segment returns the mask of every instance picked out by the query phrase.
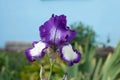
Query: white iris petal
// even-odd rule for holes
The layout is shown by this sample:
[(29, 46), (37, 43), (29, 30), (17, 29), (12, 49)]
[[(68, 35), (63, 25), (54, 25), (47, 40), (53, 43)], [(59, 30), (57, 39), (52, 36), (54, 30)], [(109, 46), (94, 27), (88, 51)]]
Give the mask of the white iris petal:
[(71, 61), (72, 59), (72, 61), (76, 59), (78, 57), (76, 53), (77, 52), (74, 52), (71, 45), (69, 44), (70, 45), (66, 45), (62, 48), (62, 52), (65, 59)]
[(30, 50), (30, 55), (33, 56), (37, 56), (41, 55), (42, 51), (46, 46), (46, 44), (40, 41), (41, 42), (39, 42), (33, 46), (35, 47)]

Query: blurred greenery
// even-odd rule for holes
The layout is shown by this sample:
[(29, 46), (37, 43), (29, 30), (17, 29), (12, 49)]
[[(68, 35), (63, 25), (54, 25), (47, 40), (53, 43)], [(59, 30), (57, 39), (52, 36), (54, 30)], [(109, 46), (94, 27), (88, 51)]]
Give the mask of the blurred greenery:
[[(79, 23), (79, 24), (75, 24), (71, 25), (72, 28), (76, 30), (77, 30), (78, 33), (77, 36), (73, 42), (72, 40), (72, 44), (75, 46), (73, 47), (77, 49), (81, 52), (82, 56), (81, 61), (73, 66), (68, 66), (65, 62), (60, 59), (59, 55), (57, 55), (58, 59), (57, 57), (56, 62), (53, 69), (53, 74), (52, 76), (53, 80), (62, 80), (63, 75), (67, 72), (68, 74), (68, 80), (120, 80), (120, 41), (118, 44), (113, 53), (109, 53), (106, 59), (104, 61), (102, 57), (99, 58), (95, 57), (95, 51), (97, 47), (96, 46), (96, 42), (95, 37), (96, 39), (96, 33), (88, 26), (83, 25), (85, 24)], [(45, 77), (48, 77), (50, 69), (50, 63), (47, 55), (42, 59), (38, 59), (34, 62), (30, 63), (26, 58), (24, 53), (9, 52), (5, 51), (1, 51), (0, 54), (0, 80), (40, 80), (40, 75), (39, 77), (40, 71), (40, 67), (42, 64), (45, 72), (44, 73)]]
[[(71, 28), (77, 31), (77, 35), (76, 36), (72, 41), (73, 42), (71, 42), (74, 46), (77, 41), (77, 44), (81, 45), (81, 46), (83, 49), (83, 51), (86, 51), (91, 49), (91, 47), (96, 47), (97, 43), (96, 38), (97, 35), (93, 29), (88, 25), (86, 25), (81, 22), (77, 23), (75, 23), (70, 26)], [(89, 48), (86, 50), (84, 49)], [(86, 48), (86, 46), (87, 46), (87, 47)]]

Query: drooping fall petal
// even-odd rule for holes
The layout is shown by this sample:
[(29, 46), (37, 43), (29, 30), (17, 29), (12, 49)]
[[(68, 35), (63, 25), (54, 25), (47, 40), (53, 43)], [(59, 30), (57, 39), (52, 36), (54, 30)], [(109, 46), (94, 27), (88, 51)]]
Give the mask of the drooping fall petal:
[(76, 50), (73, 50), (71, 45), (69, 44), (65, 45), (60, 48), (61, 59), (65, 61), (71, 66), (75, 63), (78, 63), (79, 62), (81, 58), (81, 54)]
[(34, 48), (29, 48), (25, 50), (26, 56), (27, 57), (29, 61), (33, 62), (35, 59), (36, 58), (43, 58), (45, 54), (45, 51), (47, 48), (48, 47), (47, 44), (41, 41), (37, 42), (36, 41), (32, 43), (33, 47)]

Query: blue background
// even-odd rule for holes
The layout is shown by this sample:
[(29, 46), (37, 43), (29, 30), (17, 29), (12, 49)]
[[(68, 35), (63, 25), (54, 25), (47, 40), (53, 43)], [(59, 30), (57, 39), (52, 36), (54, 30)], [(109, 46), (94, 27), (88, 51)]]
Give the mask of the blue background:
[(97, 39), (99, 41), (105, 42), (107, 38), (107, 36), (110, 36), (111, 40), (111, 43), (108, 45), (116, 46), (116, 45), (120, 39), (120, 0), (53, 0), (55, 1), (50, 0), (46, 1), (48, 0), (42, 1), (44, 0), (0, 0), (0, 47), (4, 47), (6, 41), (26, 41), (31, 42), (35, 40), (40, 40), (39, 33), (39, 26), (49, 19), (53, 13), (57, 15), (65, 14), (67, 17), (67, 25), (69, 25), (75, 22), (77, 22), (81, 21), (86, 24), (91, 26), (99, 36)]

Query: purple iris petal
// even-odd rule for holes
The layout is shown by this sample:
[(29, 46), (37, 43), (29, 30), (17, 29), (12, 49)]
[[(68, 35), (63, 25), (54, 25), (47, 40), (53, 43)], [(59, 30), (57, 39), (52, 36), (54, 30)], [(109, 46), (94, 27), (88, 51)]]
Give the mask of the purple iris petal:
[(66, 44), (68, 45), (65, 45), (61, 47), (60, 48), (61, 59), (65, 61), (71, 66), (75, 63), (78, 63), (79, 62), (81, 58), (81, 54), (76, 50), (73, 50), (71, 45), (70, 44)]
[(25, 50), (26, 55), (27, 59), (31, 62), (35, 61), (35, 58), (30, 55), (30, 50), (33, 48), (29, 48)]
[(40, 36), (43, 42), (45, 42), (49, 44), (56, 45), (60, 45), (70, 41), (71, 40), (75, 37), (76, 33), (74, 30), (70, 30), (66, 25), (66, 16), (62, 15), (58, 16), (56, 15), (52, 15), (52, 16), (49, 20), (44, 23), (44, 25), (41, 25), (39, 29), (40, 33)]
[(38, 41), (33, 41), (32, 44), (33, 48), (34, 47), (36, 46), (34, 45), (38, 43)]
[(45, 51), (48, 47), (46, 44), (40, 41), (40, 42), (35, 41), (35, 42), (32, 43), (33, 47), (34, 48), (29, 48), (25, 50), (26, 55), (27, 59), (31, 62), (35, 61), (35, 58), (43, 58), (45, 54)]

